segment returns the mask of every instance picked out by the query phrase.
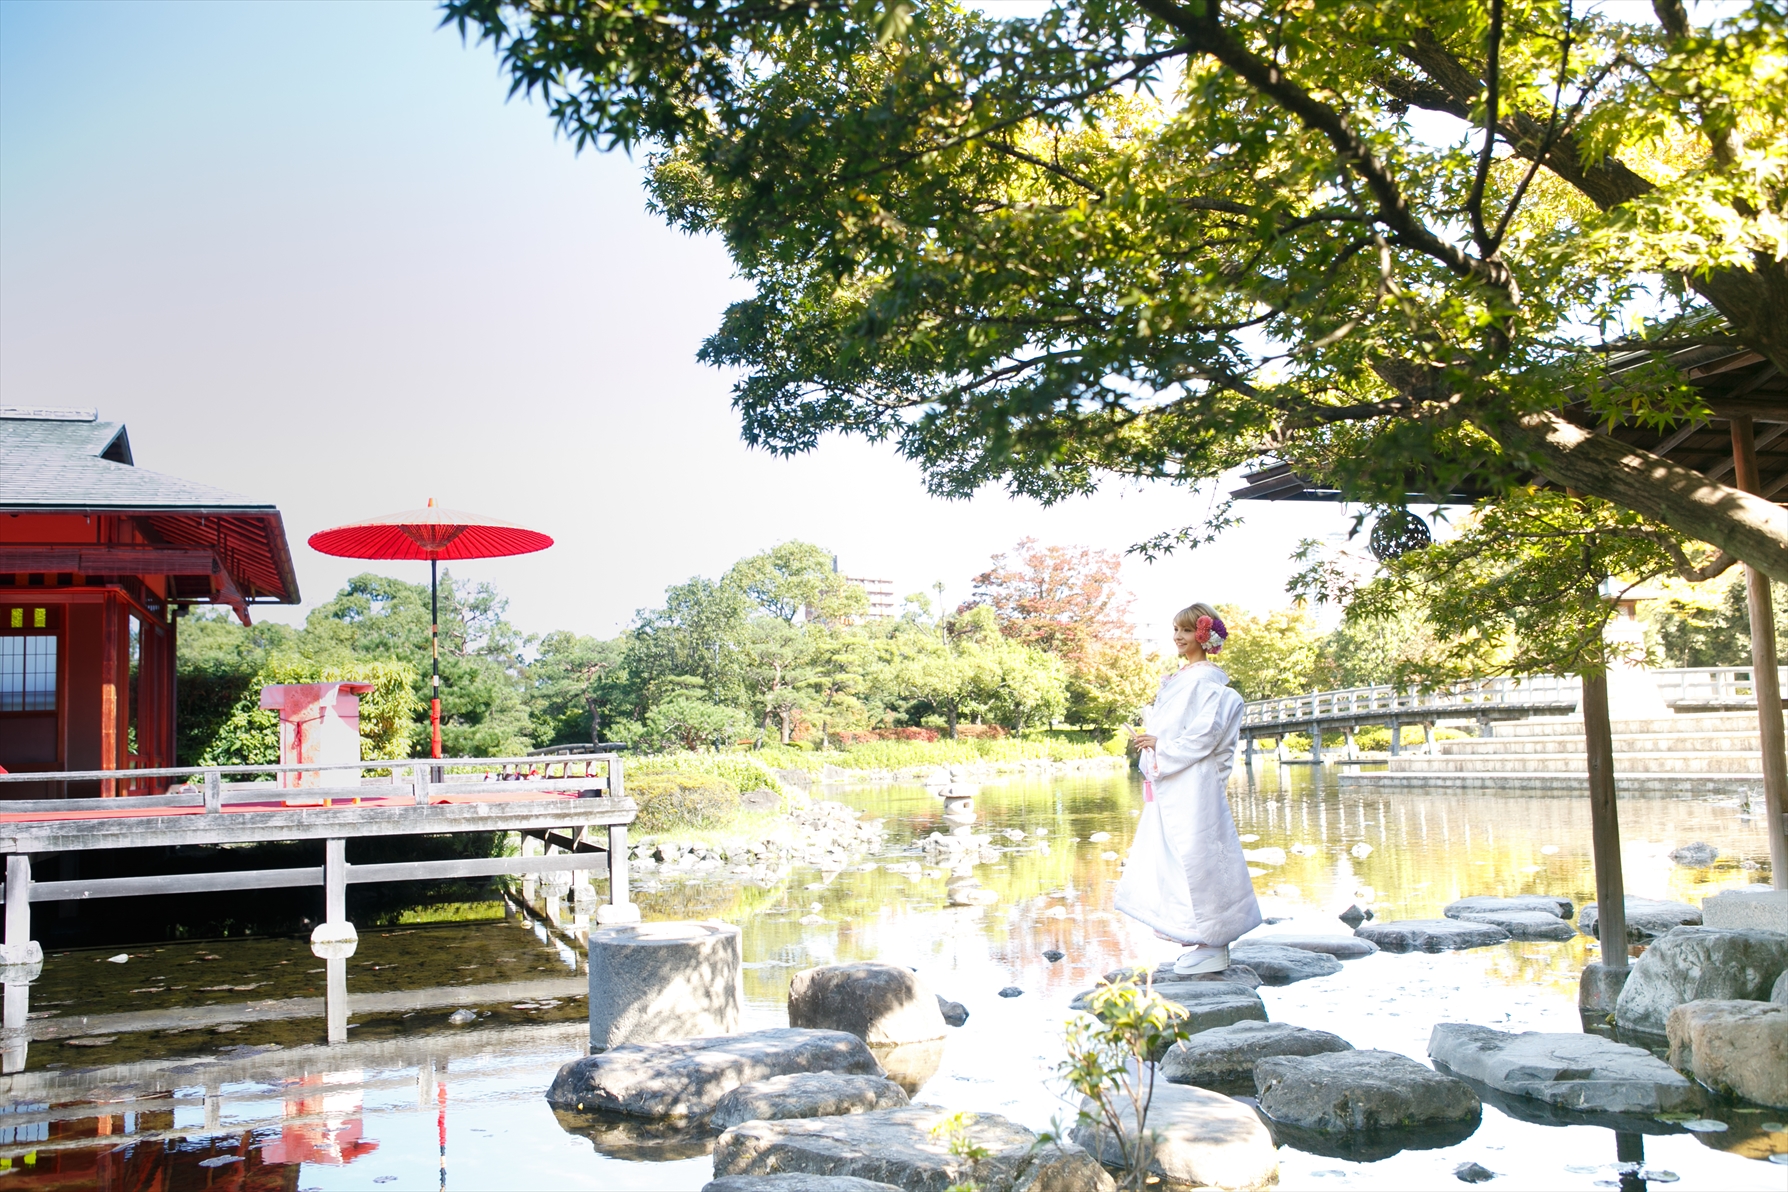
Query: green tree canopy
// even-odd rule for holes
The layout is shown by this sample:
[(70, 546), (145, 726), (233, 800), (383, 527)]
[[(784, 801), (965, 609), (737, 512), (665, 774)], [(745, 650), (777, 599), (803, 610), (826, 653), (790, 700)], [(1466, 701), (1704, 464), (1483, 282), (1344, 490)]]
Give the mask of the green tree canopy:
[[(1662, 355), (1685, 344), (1732, 344), (1788, 369), (1788, 40), (1780, 2), (1694, 14), (1679, 0), (1609, 7), (1548, 0), (1376, 3), (1359, 0), (1064, 0), (1014, 18), (896, 0), (445, 0), (447, 20), (495, 45), (518, 90), (538, 95), (576, 145), (653, 145), (652, 204), (679, 228), (721, 236), (754, 295), (730, 308), (701, 356), (740, 373), (734, 397), (748, 443), (797, 453), (836, 430), (894, 442), (940, 493), (963, 494), (993, 481), (1051, 501), (1115, 475), (1191, 483), (1268, 454), (1365, 502), (1395, 506), (1462, 487), (1509, 494), (1538, 476), (1622, 506), (1788, 580), (1788, 540), (1770, 504), (1564, 419), (1561, 395), (1580, 395), (1603, 419), (1683, 424), (1709, 412)], [(1635, 346), (1658, 360), (1609, 380), (1606, 352)], [(1225, 522), (1221, 512), (1153, 542), (1196, 541)]]

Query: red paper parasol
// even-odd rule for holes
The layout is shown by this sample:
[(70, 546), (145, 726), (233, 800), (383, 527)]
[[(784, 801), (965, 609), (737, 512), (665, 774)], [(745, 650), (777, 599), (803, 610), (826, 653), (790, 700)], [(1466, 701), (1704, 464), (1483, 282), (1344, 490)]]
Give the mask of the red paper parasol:
[(552, 537), (514, 524), (438, 507), (431, 498), (427, 507), (320, 531), (307, 539), (310, 547), (322, 553), (340, 557), (387, 560), (429, 560), (431, 577), (431, 756), (442, 758), (438, 660), (438, 561), (443, 560), (501, 557), (535, 552), (554, 545)]

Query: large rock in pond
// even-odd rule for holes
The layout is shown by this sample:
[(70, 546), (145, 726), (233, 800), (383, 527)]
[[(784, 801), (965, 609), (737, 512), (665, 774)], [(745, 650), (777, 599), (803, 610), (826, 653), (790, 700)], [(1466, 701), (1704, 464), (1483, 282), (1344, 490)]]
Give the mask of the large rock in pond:
[[(1155, 1139), (1150, 1170), (1169, 1187), (1215, 1187), (1227, 1189), (1254, 1189), (1272, 1186), (1278, 1178), (1277, 1150), (1271, 1133), (1249, 1106), (1230, 1097), (1206, 1089), (1156, 1083), (1147, 1114), (1146, 1127)], [(1105, 1125), (1088, 1123), (1088, 1115), (1097, 1118), (1096, 1106), (1089, 1100), (1083, 1103), (1081, 1122), (1072, 1132), (1072, 1140), (1112, 1167), (1122, 1166), (1123, 1156), (1120, 1142)], [(1125, 1098), (1119, 1098), (1119, 1113), (1127, 1136), (1134, 1136), (1136, 1126), (1133, 1108)]]
[(1524, 911), (1467, 911), (1455, 917), (1462, 922), (1481, 923), (1500, 928), (1516, 940), (1548, 940), (1557, 941), (1573, 939), (1577, 933), (1570, 922), (1549, 912), (1528, 910)]
[(822, 1176), (794, 1173), (756, 1176), (726, 1176), (709, 1182), (702, 1187), (701, 1192), (901, 1192), (893, 1185), (847, 1176)]
[(1115, 1184), (1097, 1160), (1076, 1145), (1038, 1147), (1035, 1133), (996, 1114), (963, 1114), (958, 1124), (963, 1142), (986, 1151), (988, 1156), (974, 1163), (951, 1154), (953, 1112), (934, 1105), (914, 1105), (848, 1116), (748, 1122), (728, 1130), (715, 1141), (713, 1156), (715, 1176), (791, 1173), (851, 1176), (887, 1183), (910, 1192), (941, 1192), (970, 1180), (984, 1192), (1114, 1192)]
[(1383, 951), (1401, 953), (1417, 951), (1438, 952), (1489, 946), (1506, 942), (1511, 938), (1508, 932), (1488, 924), (1470, 923), (1445, 918), (1434, 920), (1404, 920), (1366, 924), (1356, 930), (1356, 935), (1375, 944)]
[(1457, 1123), (1476, 1123), (1481, 1117), (1481, 1101), (1468, 1084), (1399, 1054), (1375, 1050), (1349, 1051), (1329, 1054), (1269, 1057), (1258, 1062), (1254, 1071), (1260, 1110), (1277, 1122), (1321, 1134), (1407, 1130)]
[(1495, 914), (1517, 912), (1540, 912), (1562, 921), (1569, 921), (1575, 906), (1570, 899), (1556, 896), (1523, 894), (1507, 896), (1469, 896), (1450, 903), (1442, 910), (1445, 917), (1457, 919), (1472, 919), (1475, 915), (1488, 913)]
[(707, 1121), (713, 1128), (723, 1130), (750, 1120), (770, 1120), (843, 1115), (908, 1105), (909, 1096), (897, 1083), (881, 1077), (827, 1072), (799, 1072), (742, 1085), (728, 1092), (713, 1108)]
[(1254, 1067), (1260, 1059), (1282, 1055), (1304, 1056), (1352, 1050), (1351, 1044), (1333, 1034), (1282, 1023), (1243, 1021), (1205, 1031), (1169, 1049), (1161, 1063), (1161, 1074), (1168, 1082), (1228, 1092), (1254, 1093)]
[(936, 995), (916, 973), (902, 966), (871, 962), (823, 966), (795, 973), (791, 981), (788, 998), (789, 1025), (793, 1027), (851, 1032), (872, 1046), (889, 1047), (942, 1039), (948, 1029)]
[(1379, 948), (1369, 940), (1349, 935), (1322, 936), (1284, 935), (1268, 933), (1256, 936), (1241, 942), (1248, 944), (1268, 944), (1280, 947), (1294, 948), (1329, 955), (1343, 961), (1360, 958), (1378, 952)]
[[(1627, 942), (1632, 945), (1648, 943), (1679, 926), (1702, 924), (1703, 918), (1701, 910), (1689, 904), (1673, 901), (1626, 897), (1625, 902)], [(1599, 916), (1597, 903), (1588, 903), (1581, 909), (1577, 921), (1578, 930), (1586, 936), (1598, 936)]]
[(1508, 1033), (1470, 1024), (1442, 1023), (1434, 1026), (1428, 1049), (1431, 1058), (1450, 1072), (1508, 1094), (1532, 1098), (1578, 1112), (1644, 1115), (1674, 1113), (1700, 1105), (1700, 1094), (1692, 1084), (1648, 1051), (1588, 1033)]
[(729, 1092), (742, 1085), (790, 1073), (828, 1071), (881, 1077), (882, 1070), (862, 1039), (846, 1032), (775, 1028), (731, 1036), (624, 1045), (563, 1065), (546, 1095), (549, 1103), (558, 1109), (639, 1117), (692, 1119), (705, 1117)]
[(1671, 1065), (1693, 1075), (1700, 1082), (1720, 1092), (1781, 1109), (1788, 1109), (1788, 1006), (1767, 1002), (1735, 1000), (1696, 1000), (1672, 1008), (1667, 1023)]
[(1788, 934), (1765, 931), (1734, 931), (1679, 925), (1655, 940), (1636, 961), (1616, 1003), (1615, 1016), (1618, 1027), (1663, 1036), (1671, 1009), (1684, 1003), (1699, 1000), (1766, 1000), (1778, 976), (1788, 967)]
[[(1191, 1034), (1245, 1020), (1267, 1021), (1267, 1013), (1263, 1001), (1254, 990), (1235, 983), (1183, 980), (1175, 982), (1158, 981), (1153, 986), (1154, 993), (1187, 1009), (1186, 1028)], [(1086, 1010), (1093, 989), (1077, 994), (1070, 1004), (1072, 1010)]]
[(1246, 967), (1254, 971), (1263, 983), (1270, 986), (1281, 986), (1304, 980), (1331, 975), (1341, 970), (1341, 961), (1331, 955), (1265, 941), (1236, 943), (1230, 950), (1231, 964)]

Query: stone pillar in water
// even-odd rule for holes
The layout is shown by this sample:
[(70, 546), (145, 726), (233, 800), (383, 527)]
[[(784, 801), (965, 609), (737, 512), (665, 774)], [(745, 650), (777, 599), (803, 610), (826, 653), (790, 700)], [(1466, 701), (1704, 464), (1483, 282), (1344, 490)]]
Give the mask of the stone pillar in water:
[(590, 932), (588, 950), (590, 1043), (593, 1053), (622, 1044), (732, 1034), (738, 1030), (743, 1001), (741, 933), (739, 927), (715, 921), (659, 922), (602, 927)]

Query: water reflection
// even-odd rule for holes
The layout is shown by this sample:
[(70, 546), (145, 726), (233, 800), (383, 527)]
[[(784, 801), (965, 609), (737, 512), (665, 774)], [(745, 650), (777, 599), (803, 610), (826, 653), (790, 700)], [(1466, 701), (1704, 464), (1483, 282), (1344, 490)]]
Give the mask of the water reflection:
[[(578, 885), (538, 880), (514, 900), (459, 908), (460, 921), (364, 931), (350, 968), (350, 1043), (322, 1045), (321, 967), (302, 939), (181, 942), (139, 948), (114, 966), (104, 950), (53, 954), (31, 987), (24, 1070), (1, 1078), (0, 1182), (36, 1187), (237, 1185), (300, 1188), (434, 1185), (443, 1162), (448, 1186), (692, 1189), (707, 1179), (709, 1139), (657, 1135), (649, 1126), (552, 1114), (541, 1095), (559, 1064), (584, 1051), (581, 951), (591, 902)], [(952, 1108), (1000, 1112), (1040, 1130), (1073, 1114), (1052, 1080), (1068, 999), (1120, 964), (1157, 962), (1173, 950), (1112, 911), (1111, 896), (1141, 798), (1125, 775), (983, 784), (976, 796), (974, 882), (996, 899), (985, 905), (950, 905), (953, 859), (923, 842), (951, 831), (941, 799), (921, 787), (846, 788), (831, 793), (888, 823), (888, 851), (837, 873), (799, 868), (783, 883), (744, 883), (721, 872), (655, 876), (636, 896), (648, 919), (721, 918), (743, 926), (748, 1029), (784, 1024), (788, 979), (806, 966), (866, 958), (911, 965), (971, 1016), (950, 1034), (916, 1099)], [(1236, 820), (1251, 849), (1283, 848), (1283, 862), (1255, 861), (1257, 889), (1277, 931), (1345, 932), (1334, 916), (1353, 903), (1384, 917), (1429, 917), (1461, 895), (1535, 893), (1594, 898), (1587, 800), (1577, 796), (1357, 792), (1312, 769), (1265, 766), (1233, 787)], [(1454, 1167), (1470, 1160), (1500, 1174), (1496, 1187), (1610, 1187), (1654, 1169), (1677, 1173), (1682, 1188), (1781, 1188), (1781, 1171), (1759, 1159), (1788, 1151), (1780, 1114), (1715, 1107), (1728, 1131), (1694, 1135), (1669, 1122), (1597, 1122), (1487, 1095), (1483, 1125), (1474, 1134), (1384, 1156), (1281, 1149), (1282, 1186), (1452, 1187)], [(1273, 1019), (1336, 1032), (1355, 1044), (1423, 1057), (1435, 1021), (1470, 1021), (1507, 1030), (1576, 1030), (1575, 980), (1594, 943), (1583, 939), (1517, 943), (1456, 954), (1365, 957), (1331, 977), (1261, 991)], [(1629, 892), (1688, 901), (1762, 877), (1764, 833), (1733, 800), (1626, 799), (1621, 806)], [(1675, 867), (1666, 853), (1696, 839), (1721, 849), (1720, 863), (1703, 871)]]

